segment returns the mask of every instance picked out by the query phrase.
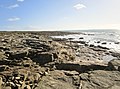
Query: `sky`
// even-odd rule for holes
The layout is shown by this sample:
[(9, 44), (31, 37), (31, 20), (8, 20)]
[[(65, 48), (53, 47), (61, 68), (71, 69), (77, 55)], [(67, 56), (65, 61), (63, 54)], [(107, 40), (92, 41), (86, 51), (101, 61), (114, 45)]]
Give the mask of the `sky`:
[(51, 30), (77, 30), (100, 29), (120, 29), (120, 0), (0, 0), (0, 31), (10, 31), (28, 30), (32, 31)]

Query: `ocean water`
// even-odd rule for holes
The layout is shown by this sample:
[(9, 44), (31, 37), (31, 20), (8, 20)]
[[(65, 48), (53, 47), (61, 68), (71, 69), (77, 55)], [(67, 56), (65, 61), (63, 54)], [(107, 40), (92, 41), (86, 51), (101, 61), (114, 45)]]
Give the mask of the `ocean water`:
[[(120, 52), (120, 30), (77, 30), (75, 31), (70, 31), (68, 32), (73, 32), (84, 33), (82, 34), (73, 34), (61, 36), (51, 36), (54, 38), (67, 38), (65, 39), (73, 38), (72, 41), (85, 41), (89, 46), (91, 44), (95, 46), (101, 45), (100, 46), (109, 48), (111, 51), (116, 52)], [(79, 38), (84, 38), (82, 39)]]

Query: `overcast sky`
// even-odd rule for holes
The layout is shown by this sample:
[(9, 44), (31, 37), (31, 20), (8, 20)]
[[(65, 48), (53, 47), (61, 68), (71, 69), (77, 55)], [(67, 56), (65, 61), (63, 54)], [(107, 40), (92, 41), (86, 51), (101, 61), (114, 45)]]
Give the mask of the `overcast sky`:
[(34, 31), (35, 30), (66, 30), (93, 29), (120, 29), (120, 0), (0, 0), (0, 30), (30, 30)]

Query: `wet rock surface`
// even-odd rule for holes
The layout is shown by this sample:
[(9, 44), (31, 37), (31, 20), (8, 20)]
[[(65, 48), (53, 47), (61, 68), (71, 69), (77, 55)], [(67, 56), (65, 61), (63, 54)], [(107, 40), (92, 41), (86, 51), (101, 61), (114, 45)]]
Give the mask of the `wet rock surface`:
[[(119, 89), (120, 85), (120, 66), (119, 53), (114, 53), (109, 51), (108, 49), (104, 48), (85, 45), (87, 43), (83, 41), (70, 41), (73, 39), (53, 39), (49, 36), (56, 35), (70, 34), (72, 33), (58, 32), (51, 32), (53, 33), (45, 32), (1, 32), (0, 35), (0, 89)], [(110, 55), (116, 57), (116, 59), (109, 61), (104, 61), (102, 57), (107, 55)], [(84, 39), (82, 37), (78, 39)]]

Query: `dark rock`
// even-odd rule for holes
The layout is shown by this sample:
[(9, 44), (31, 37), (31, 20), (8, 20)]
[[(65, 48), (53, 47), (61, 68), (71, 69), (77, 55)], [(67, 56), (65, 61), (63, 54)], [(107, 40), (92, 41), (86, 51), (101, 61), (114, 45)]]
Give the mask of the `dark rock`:
[(9, 39), (2, 39), (1, 42), (8, 43), (9, 43)]
[(92, 70), (102, 70), (106, 68), (106, 66), (96, 65), (91, 65), (93, 64), (87, 65), (83, 65), (70, 63), (60, 63), (62, 64), (57, 64), (56, 67), (58, 70), (63, 70), (76, 71), (82, 73), (82, 72), (86, 72)]
[(70, 41), (74, 39), (75, 38), (68, 38), (69, 41), (70, 39)]
[(107, 42), (103, 42), (100, 44), (107, 44)]
[(63, 38), (64, 39), (60, 38), (52, 38), (54, 42), (55, 41), (67, 41), (67, 39)]
[(51, 44), (53, 41), (47, 41)]
[(12, 62), (10, 60), (0, 60), (0, 65), (8, 65)]
[(6, 51), (11, 49), (9, 48), (4, 46), (0, 46), (0, 50)]
[(25, 85), (27, 86), (23, 89), (30, 89), (32, 88), (28, 85)]
[(79, 43), (83, 44), (87, 43), (84, 41), (79, 41)]
[(58, 55), (55, 53), (53, 53), (53, 58), (56, 59), (58, 58)]
[(120, 58), (120, 53), (116, 53), (112, 52), (111, 53), (112, 56)]
[(78, 76), (74, 76), (72, 77), (73, 79), (73, 83), (75, 86), (79, 86), (80, 84), (80, 77)]
[(6, 67), (7, 66), (0, 66), (0, 72), (4, 71)]
[(120, 65), (118, 68), (118, 71), (120, 71)]
[(64, 71), (65, 75), (70, 76), (78, 75), (80, 74), (76, 71)]
[(120, 42), (115, 42), (115, 44), (120, 44)]
[(83, 44), (87, 43), (84, 41), (70, 41), (74, 43), (79, 43)]
[(100, 43), (100, 41), (97, 41), (97, 43)]
[(81, 39), (85, 39), (82, 37), (78, 38)]
[(105, 49), (97, 48), (98, 47), (94, 48), (96, 47), (92, 48), (94, 51), (105, 51)]
[(90, 46), (87, 44), (85, 44), (85, 46)]
[(21, 51), (6, 51), (6, 53), (8, 56), (8, 58), (13, 60), (14, 59), (21, 59), (25, 57), (26, 55), (27, 57), (27, 51), (23, 50), (19, 50)]
[(97, 47), (100, 48), (109, 50), (109, 48), (98, 45)]
[(90, 44), (90, 47), (94, 47), (94, 45), (92, 44)]
[(76, 71), (81, 72), (81, 66), (78, 64), (66, 63), (60, 63), (62, 64), (57, 64), (56, 67), (57, 69), (62, 70), (63, 70)]
[(108, 64), (108, 68), (111, 70), (115, 70), (115, 71), (119, 70), (120, 66), (120, 60), (116, 59), (111, 60)]
[(42, 54), (38, 54), (32, 58), (31, 59), (36, 62), (40, 64), (40, 65), (44, 65), (45, 64), (53, 61), (54, 59), (53, 54), (48, 53), (44, 53)]

